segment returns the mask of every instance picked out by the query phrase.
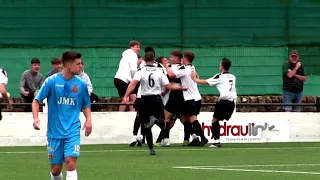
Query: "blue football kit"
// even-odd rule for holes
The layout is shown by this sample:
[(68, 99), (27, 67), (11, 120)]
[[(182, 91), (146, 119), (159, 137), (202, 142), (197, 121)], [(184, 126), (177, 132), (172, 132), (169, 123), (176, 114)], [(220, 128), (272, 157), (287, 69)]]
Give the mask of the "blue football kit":
[(47, 135), (48, 141), (48, 152), (50, 164), (63, 164), (65, 157), (79, 157), (80, 153), (80, 137), (81, 123), (79, 117), (82, 109), (90, 107), (90, 98), (87, 87), (84, 81), (77, 76), (70, 80), (64, 78), (60, 72), (47, 78), (38, 92), (35, 98), (40, 104), (47, 97), (48, 115)]

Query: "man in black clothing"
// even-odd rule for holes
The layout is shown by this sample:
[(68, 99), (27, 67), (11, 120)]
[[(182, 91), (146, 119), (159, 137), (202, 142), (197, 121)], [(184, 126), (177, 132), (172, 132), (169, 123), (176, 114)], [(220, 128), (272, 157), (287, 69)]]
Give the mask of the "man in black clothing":
[[(307, 78), (304, 72), (304, 69), (300, 61), (299, 62), (300, 57), (299, 52), (296, 50), (291, 50), (289, 54), (289, 61), (283, 64), (282, 68), (283, 74), (283, 103), (301, 103), (304, 83), (307, 79)], [(284, 106), (283, 108), (285, 112), (289, 112), (293, 111), (297, 112), (301, 111), (300, 107), (298, 106)]]

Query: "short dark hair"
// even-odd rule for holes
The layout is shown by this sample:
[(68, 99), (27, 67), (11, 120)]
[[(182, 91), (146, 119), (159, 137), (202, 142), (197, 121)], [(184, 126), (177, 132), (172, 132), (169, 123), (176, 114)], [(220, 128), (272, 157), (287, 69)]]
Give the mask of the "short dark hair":
[(76, 59), (80, 59), (82, 55), (80, 55), (82, 54), (77, 52), (71, 51), (66, 51), (68, 52), (64, 52), (62, 55), (62, 63), (65, 64), (65, 63), (74, 61)]
[(40, 64), (40, 60), (38, 58), (34, 58), (31, 60), (31, 64)]
[(228, 71), (231, 66), (231, 61), (229, 59), (225, 58), (223, 58), (221, 62), (221, 64), (224, 70)]
[(154, 61), (154, 56), (153, 52), (147, 52), (146, 54), (145, 52), (144, 60), (147, 62)]
[(156, 59), (155, 61), (159, 63), (162, 63), (162, 60), (166, 57), (163, 56), (161, 56), (157, 58)]
[(156, 52), (155, 54), (155, 49), (151, 46), (147, 46), (147, 48), (146, 46), (144, 50), (146, 54), (148, 52), (153, 52), (153, 53), (155, 57)]
[(51, 61), (52, 65), (57, 64), (61, 64), (62, 63), (61, 59), (57, 58), (53, 58)]
[(184, 55), (180, 52), (182, 51), (172, 51), (170, 54), (174, 56), (179, 57), (181, 60), (183, 56)]
[(140, 45), (139, 41), (135, 40), (133, 40), (129, 42), (129, 48), (133, 47), (137, 45), (139, 45), (140, 47)]
[(183, 54), (184, 58), (187, 58), (190, 63), (192, 63), (195, 57), (194, 53), (192, 52), (184, 52)]

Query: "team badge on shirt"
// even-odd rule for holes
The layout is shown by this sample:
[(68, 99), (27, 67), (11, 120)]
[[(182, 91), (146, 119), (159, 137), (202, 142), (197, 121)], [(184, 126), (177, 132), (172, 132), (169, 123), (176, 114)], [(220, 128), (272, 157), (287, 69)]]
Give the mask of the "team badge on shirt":
[(72, 89), (72, 92), (77, 93), (78, 92), (78, 88), (76, 84), (75, 84)]

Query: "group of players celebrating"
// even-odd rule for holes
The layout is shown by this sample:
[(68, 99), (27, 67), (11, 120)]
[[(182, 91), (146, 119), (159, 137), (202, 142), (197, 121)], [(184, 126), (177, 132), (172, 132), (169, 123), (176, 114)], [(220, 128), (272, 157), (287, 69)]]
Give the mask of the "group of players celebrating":
[[(227, 58), (223, 58), (220, 63), (220, 70), (221, 72), (208, 79), (200, 79), (193, 64), (195, 56), (193, 52), (188, 52), (172, 51), (170, 55), (171, 65), (165, 57), (159, 57), (155, 59), (155, 50), (151, 47), (145, 48), (144, 61), (138, 59), (138, 53), (140, 49), (140, 42), (134, 41), (129, 43), (129, 49), (124, 52), (114, 82), (123, 101), (128, 104), (134, 102), (134, 106), (137, 111), (137, 115), (134, 127), (134, 137), (131, 146), (134, 146), (137, 142), (141, 147), (143, 140), (136, 135), (141, 124), (141, 134), (146, 138), (150, 151), (150, 155), (155, 155), (152, 132), (151, 129), (155, 123), (162, 129), (155, 144), (170, 145), (169, 138), (170, 130), (174, 124), (176, 117), (180, 119), (184, 126), (185, 135), (183, 145), (198, 146), (205, 146), (209, 140), (205, 137), (197, 117), (200, 112), (202, 98), (198, 89), (197, 84), (216, 86), (220, 93), (219, 100), (215, 106), (212, 122), (212, 132), (215, 142), (209, 147), (221, 147), (220, 140), (220, 126), (219, 121), (224, 120), (229, 120), (233, 113), (235, 108), (235, 101), (237, 97), (236, 88), (236, 77), (228, 72), (231, 66), (231, 62)], [(48, 124), (47, 128), (48, 150), (48, 155), (50, 166), (50, 172), (51, 180), (63, 180), (62, 165), (66, 163), (66, 180), (78, 180), (78, 174), (76, 168), (76, 163), (77, 159), (80, 155), (80, 132), (81, 124), (79, 117), (81, 110), (84, 114), (86, 119), (83, 126), (86, 136), (90, 136), (92, 129), (92, 125), (89, 93), (85, 82), (78, 77), (83, 67), (82, 63), (81, 54), (77, 52), (70, 51), (62, 53), (62, 62), (64, 67), (62, 71), (47, 78), (38, 92), (32, 104), (33, 116), (33, 126), (35, 130), (40, 130), (39, 107), (41, 102), (46, 98), (48, 102)], [(6, 99), (11, 106), (6, 88), (8, 82), (7, 73), (2, 69), (0, 69), (0, 99)], [(137, 93), (137, 99), (133, 98), (136, 91)], [(190, 135), (192, 140), (189, 144)]]
[[(123, 97), (123, 102), (128, 104), (133, 103), (131, 95), (136, 92), (137, 94), (134, 104), (137, 114), (134, 125), (133, 138), (130, 146), (136, 145), (141, 146), (146, 139), (150, 151), (150, 155), (155, 155), (154, 145), (170, 146), (169, 133), (178, 118), (184, 126), (184, 139), (183, 146), (198, 146), (202, 147), (208, 143), (208, 139), (205, 137), (197, 117), (200, 112), (202, 100), (197, 84), (212, 85), (216, 85), (220, 93), (219, 101), (216, 103), (212, 123), (212, 132), (215, 142), (209, 147), (221, 147), (220, 140), (220, 126), (219, 121), (224, 120), (229, 120), (233, 113), (235, 108), (235, 102), (237, 95), (235, 85), (236, 77), (228, 72), (231, 65), (231, 61), (224, 57), (220, 63), (220, 72), (212, 77), (204, 80), (200, 79), (193, 64), (195, 57), (194, 53), (188, 52), (172, 51), (170, 54), (171, 65), (163, 55), (155, 59), (155, 50), (150, 46), (145, 48), (144, 60), (140, 59), (137, 60), (137, 70), (133, 75), (125, 90), (119, 86), (119, 83), (115, 83), (120, 97)], [(155, 143), (153, 143), (153, 137), (151, 129), (154, 124), (159, 125), (161, 131)], [(140, 44), (130, 42), (129, 46), (131, 50), (137, 53), (137, 49), (140, 49)], [(142, 137), (136, 135), (141, 124), (141, 133)], [(119, 81), (116, 75), (115, 82)], [(137, 58), (142, 58), (138, 54)], [(121, 68), (119, 66), (118, 75)]]

